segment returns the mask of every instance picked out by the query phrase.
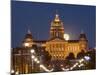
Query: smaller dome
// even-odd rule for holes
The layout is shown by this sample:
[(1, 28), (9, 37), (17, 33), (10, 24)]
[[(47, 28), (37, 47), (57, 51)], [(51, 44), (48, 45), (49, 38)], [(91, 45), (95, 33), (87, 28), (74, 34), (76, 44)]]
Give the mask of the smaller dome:
[(26, 34), (25, 37), (25, 39), (28, 38), (32, 39), (32, 37), (33, 39), (32, 34)]
[(26, 36), (25, 34), (25, 39), (30, 38), (28, 39), (33, 39), (33, 37), (30, 30), (28, 29)]
[(87, 40), (86, 34), (85, 33), (81, 33), (79, 37), (80, 40)]

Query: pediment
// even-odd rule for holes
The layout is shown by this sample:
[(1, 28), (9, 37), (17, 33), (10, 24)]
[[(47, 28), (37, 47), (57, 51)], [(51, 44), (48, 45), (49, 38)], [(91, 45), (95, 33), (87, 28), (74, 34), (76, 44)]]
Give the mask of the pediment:
[(60, 38), (53, 38), (55, 39), (51, 39), (50, 41), (55, 42), (65, 42), (65, 40)]

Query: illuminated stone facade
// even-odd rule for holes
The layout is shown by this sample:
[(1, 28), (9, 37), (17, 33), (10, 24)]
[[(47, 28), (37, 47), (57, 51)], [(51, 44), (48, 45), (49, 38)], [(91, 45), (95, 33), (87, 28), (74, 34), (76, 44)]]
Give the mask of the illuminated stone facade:
[(78, 40), (65, 40), (64, 37), (64, 30), (63, 23), (60, 19), (58, 14), (56, 14), (54, 19), (51, 23), (50, 31), (50, 35), (49, 40), (47, 40), (44, 42), (39, 42), (35, 40), (32, 39), (32, 35), (30, 31), (28, 29), (28, 34), (26, 35), (24, 40), (23, 42), (23, 46), (32, 47), (32, 45), (36, 45), (40, 44), (42, 48), (43, 46), (45, 50), (49, 52), (49, 53), (52, 57), (51, 61), (52, 60), (65, 60), (65, 59), (69, 54), (70, 53), (74, 53), (75, 57), (77, 57), (77, 54), (83, 50), (86, 52), (86, 50), (88, 47), (88, 42), (85, 34), (83, 33), (81, 33)]
[(84, 33), (81, 33), (79, 37), (79, 40), (65, 40), (64, 37), (64, 30), (63, 23), (60, 19), (58, 14), (56, 14), (55, 18), (51, 23), (50, 34), (50, 38), (46, 43), (46, 52), (47, 50), (52, 57), (52, 60), (65, 60), (65, 59), (69, 54), (70, 53), (74, 53), (75, 57), (76, 57), (79, 52), (81, 52), (81, 50), (85, 50), (84, 51), (88, 48), (88, 44), (86, 36)]
[[(38, 58), (41, 58), (44, 54), (44, 56), (46, 60), (47, 56), (45, 56), (46, 53), (50, 53), (48, 54), (46, 54), (51, 56), (51, 58), (48, 62), (56, 61), (56, 59), (58, 64), (58, 61), (64, 61), (67, 56), (71, 53), (73, 53), (77, 58), (77, 54), (83, 50), (86, 52), (86, 51), (88, 48), (88, 42), (85, 34), (83, 33), (81, 33), (78, 40), (65, 40), (64, 37), (64, 27), (63, 23), (60, 19), (58, 14), (56, 14), (54, 19), (51, 23), (50, 32), (50, 36), (48, 40), (39, 40), (33, 39), (32, 33), (31, 33), (29, 29), (28, 32), (25, 36), (24, 40), (22, 42), (22, 46), (18, 48), (17, 47), (12, 49), (11, 64), (12, 64), (11, 69), (14, 69), (14, 71), (18, 71), (20, 73), (26, 73), (39, 72), (39, 71), (41, 72), (39, 65), (33, 62), (32, 61), (30, 50), (33, 49), (36, 51), (36, 54)], [(41, 61), (44, 61), (45, 64), (47, 64), (46, 61), (43, 60), (44, 59), (44, 58), (39, 62), (44, 63)], [(63, 63), (61, 62), (58, 66)]]

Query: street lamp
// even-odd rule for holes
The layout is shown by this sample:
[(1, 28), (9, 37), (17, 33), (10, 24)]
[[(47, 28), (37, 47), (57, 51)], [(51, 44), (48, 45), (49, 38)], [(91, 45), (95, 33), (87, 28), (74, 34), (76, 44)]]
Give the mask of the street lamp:
[(35, 51), (34, 49), (30, 49), (32, 50), (30, 51), (32, 54), (36, 52)]
[(14, 75), (14, 71), (15, 72), (12, 68), (11, 73), (11, 75)]
[(78, 61), (81, 63), (85, 60), (83, 58)]
[(14, 70), (11, 70), (11, 73), (14, 73)]
[(36, 57), (34, 55), (31, 56), (32, 60)]
[(36, 58), (34, 58), (35, 63), (37, 61), (39, 60)]
[(84, 66), (84, 64), (80, 64), (80, 65), (77, 66), (80, 67)]
[(16, 75), (20, 74), (19, 73), (18, 70), (15, 74)]
[(38, 65), (40, 62), (38, 59), (37, 61)]
[(84, 56), (84, 59), (88, 61), (90, 60), (90, 57), (88, 56)]
[(24, 43), (24, 46), (27, 47), (29, 46), (29, 43)]

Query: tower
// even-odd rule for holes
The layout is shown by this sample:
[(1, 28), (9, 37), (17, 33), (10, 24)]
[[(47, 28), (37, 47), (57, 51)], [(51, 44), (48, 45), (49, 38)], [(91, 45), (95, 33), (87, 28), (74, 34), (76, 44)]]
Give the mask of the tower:
[(24, 40), (23, 41), (23, 45), (22, 43), (23, 47), (32, 47), (34, 43), (33, 40), (34, 42), (33, 37), (31, 32), (28, 28), (28, 31), (26, 35), (25, 36)]
[(56, 38), (64, 38), (64, 30), (63, 23), (60, 19), (58, 14), (56, 13), (54, 20), (51, 22), (50, 35), (50, 39), (58, 37)]
[(58, 14), (56, 13), (54, 20), (51, 22), (50, 34), (50, 38), (46, 43), (46, 51), (48, 51), (51, 56), (51, 61), (56, 61), (57, 60), (62, 61), (60, 60), (65, 60), (65, 59), (67, 52), (67, 45), (66, 47), (67, 43), (66, 40), (64, 38), (64, 30), (63, 23), (60, 19)]
[(80, 49), (82, 50), (86, 50), (88, 46), (88, 41), (85, 33), (83, 32), (82, 31), (79, 37)]

